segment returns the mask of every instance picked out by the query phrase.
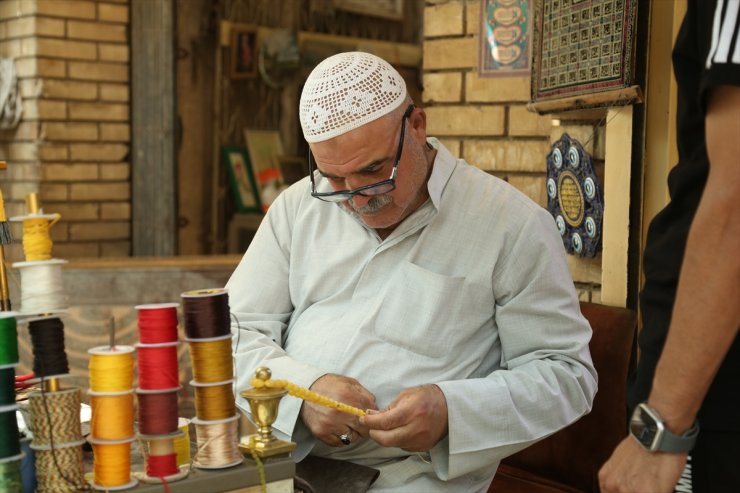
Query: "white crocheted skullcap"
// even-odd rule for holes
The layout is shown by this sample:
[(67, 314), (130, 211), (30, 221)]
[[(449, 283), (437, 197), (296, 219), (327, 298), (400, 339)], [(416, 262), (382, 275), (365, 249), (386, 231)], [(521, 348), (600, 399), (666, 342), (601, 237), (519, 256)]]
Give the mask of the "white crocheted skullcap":
[(407, 95), (405, 82), (398, 72), (386, 61), (372, 54), (361, 52), (346, 52), (329, 57), (316, 66), (307, 79), (302, 92), (299, 108), (299, 116), (305, 140), (310, 143), (321, 142), (345, 133), (377, 119), (391, 112), (402, 104)]

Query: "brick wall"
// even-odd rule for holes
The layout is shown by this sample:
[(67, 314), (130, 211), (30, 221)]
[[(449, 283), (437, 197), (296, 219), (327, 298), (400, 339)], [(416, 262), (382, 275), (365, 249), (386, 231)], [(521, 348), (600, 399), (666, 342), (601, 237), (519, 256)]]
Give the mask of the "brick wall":
[[(45, 212), (59, 212), (63, 219), (51, 229), (55, 256), (61, 258), (130, 255), (131, 228), (129, 144), (130, 140), (129, 81), (129, 0), (0, 0), (0, 56), (15, 59), (24, 111), (21, 123), (16, 129), (0, 131), (0, 159), (8, 160), (8, 169), (0, 174), (8, 215), (19, 215), (25, 212), (24, 200), (27, 193), (38, 192)], [(22, 258), (21, 246), (14, 244), (8, 255), (12, 260)], [(20, 229), (14, 225), (13, 235), (20, 239)]]
[[(554, 123), (551, 116), (540, 116), (526, 110), (530, 97), (530, 77), (478, 77), (478, 35), (480, 28), (481, 0), (426, 0), (423, 35), (423, 101), (427, 116), (427, 131), (429, 135), (437, 137), (457, 156), (478, 167), (507, 181), (544, 207), (547, 202), (545, 185), (546, 159), (551, 143), (556, 140), (566, 131), (584, 143), (588, 140), (587, 150), (603, 163), (603, 140), (599, 125), (589, 121), (572, 121), (559, 117)], [(567, 256), (581, 299), (598, 302), (601, 277), (600, 255), (593, 259), (584, 259)]]

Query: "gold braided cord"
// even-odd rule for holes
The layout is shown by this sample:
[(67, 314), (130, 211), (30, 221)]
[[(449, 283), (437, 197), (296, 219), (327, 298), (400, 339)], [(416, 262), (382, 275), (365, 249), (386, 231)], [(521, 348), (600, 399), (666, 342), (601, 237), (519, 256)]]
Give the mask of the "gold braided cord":
[(38, 393), (31, 394), (29, 398), (29, 408), (33, 426), (33, 445), (42, 446), (57, 445), (82, 440), (81, 426), (79, 418), (80, 398), (79, 388), (67, 391)]
[(88, 489), (84, 477), (82, 445), (64, 448), (55, 448), (51, 450), (35, 450), (35, 466), (38, 485), (37, 491), (60, 493), (84, 491)]
[(274, 388), (286, 390), (292, 396), (321, 405), (321, 406), (333, 408), (343, 412), (357, 416), (365, 416), (366, 412), (358, 408), (342, 403), (320, 394), (282, 379), (274, 380), (273, 379), (265, 380), (254, 378), (250, 382), (254, 388)]

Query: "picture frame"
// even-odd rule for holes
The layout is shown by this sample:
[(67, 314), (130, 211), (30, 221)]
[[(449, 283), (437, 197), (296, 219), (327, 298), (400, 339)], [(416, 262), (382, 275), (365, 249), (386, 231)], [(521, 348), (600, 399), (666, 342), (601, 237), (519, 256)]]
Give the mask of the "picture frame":
[(532, 9), (530, 0), (481, 0), (481, 15), (479, 39), (479, 52), (478, 75), (482, 77), (525, 77), (530, 75), (531, 69), (532, 39)]
[(283, 150), (279, 132), (275, 130), (244, 129), (244, 133), (247, 151), (252, 171), (255, 177), (258, 191), (262, 191), (262, 183), (267, 176), (272, 177), (277, 176), (278, 180), (282, 183), (282, 175), (279, 160), (279, 156), (283, 155)]
[(261, 212), (261, 207), (260, 196), (255, 177), (248, 155), (247, 150), (244, 146), (221, 146), (223, 164), (226, 168), (236, 208), (239, 213)]
[(245, 27), (238, 27), (234, 26), (231, 30), (230, 53), (230, 79), (249, 79), (257, 77), (257, 68), (258, 48), (257, 44), (258, 36), (257, 28)]
[[(570, 110), (588, 107), (608, 106), (610, 102), (623, 105), (627, 101), (639, 98), (639, 93), (628, 92), (635, 84), (635, 64), (637, 45), (637, 30), (638, 0), (592, 0), (586, 3), (554, 2), (547, 0), (531, 0), (533, 13), (531, 96), (532, 107), (539, 113), (557, 108), (557, 101), (573, 101), (572, 105), (563, 104)], [(586, 97), (602, 92), (597, 102), (585, 103)]]

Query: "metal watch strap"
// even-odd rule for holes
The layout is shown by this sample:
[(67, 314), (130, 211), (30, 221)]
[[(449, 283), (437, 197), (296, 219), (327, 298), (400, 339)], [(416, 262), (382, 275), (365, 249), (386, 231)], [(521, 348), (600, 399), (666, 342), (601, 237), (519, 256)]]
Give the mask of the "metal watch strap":
[(682, 435), (677, 435), (670, 432), (666, 429), (664, 430), (662, 438), (656, 450), (656, 451), (673, 453), (688, 452), (692, 449), (696, 441), (699, 431), (699, 425), (698, 421), (694, 421), (693, 426)]

